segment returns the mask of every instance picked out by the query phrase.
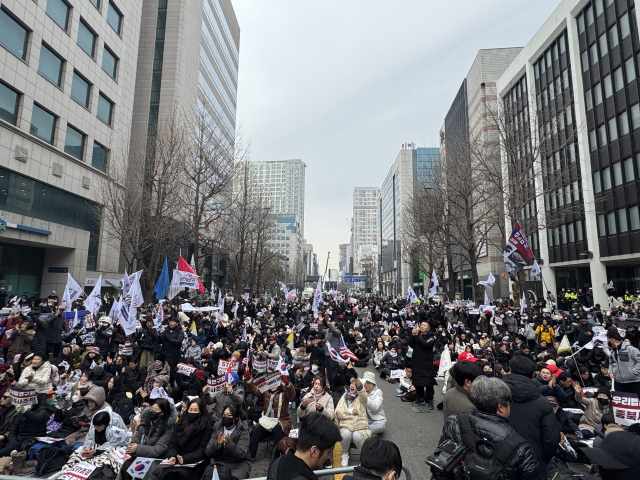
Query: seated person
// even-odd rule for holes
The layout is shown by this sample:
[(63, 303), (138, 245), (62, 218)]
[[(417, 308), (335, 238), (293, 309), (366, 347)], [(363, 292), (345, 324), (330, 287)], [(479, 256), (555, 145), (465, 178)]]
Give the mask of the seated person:
[(37, 352), (33, 357), (30, 365), (22, 370), (20, 378), (17, 383), (18, 388), (27, 390), (34, 389), (39, 394), (45, 394), (52, 389), (52, 374), (51, 365), (48, 361), (44, 361), (43, 355)]
[(383, 367), (380, 374), (380, 378), (385, 378), (390, 377), (391, 371), (395, 370), (404, 369), (404, 360), (399, 357), (396, 349), (395, 345), (392, 345), (386, 355), (382, 358), (381, 363)]
[(410, 367), (406, 367), (400, 379), (400, 392), (397, 396), (404, 396), (411, 392), (415, 392), (415, 388), (412, 384), (412, 370)]
[[(100, 387), (94, 386), (81, 398), (77, 398), (69, 409), (64, 411), (59, 410), (56, 412), (55, 421), (62, 422), (62, 426), (58, 431), (56, 436), (67, 435), (65, 439), (67, 445), (71, 447), (75, 444), (80, 442), (84, 443), (90, 428), (90, 423), (94, 415), (103, 409), (112, 410), (105, 400), (106, 396), (104, 390)], [(81, 393), (85, 389), (80, 389), (77, 393)]]
[(230, 406), (234, 406), (237, 408), (241, 408), (245, 399), (245, 394), (244, 390), (239, 384), (239, 375), (235, 372), (231, 372), (232, 383), (227, 385), (225, 390), (212, 397), (208, 391), (208, 385), (203, 388), (204, 393), (203, 398), (206, 404), (210, 405), (213, 404), (213, 408), (210, 412), (213, 422), (217, 422), (222, 419), (224, 410)]
[(377, 386), (374, 372), (364, 372), (364, 388), (367, 393), (367, 417), (371, 434), (381, 434), (384, 432), (386, 425), (386, 417), (383, 408), (383, 392)]
[(359, 378), (352, 378), (348, 391), (342, 395), (335, 410), (335, 417), (341, 436), (342, 452), (343, 450), (341, 465), (343, 467), (349, 466), (349, 449), (352, 441), (360, 451), (364, 443), (371, 435), (369, 428), (367, 413), (367, 393)]
[(612, 409), (610, 405), (610, 391), (605, 387), (599, 387), (595, 398), (587, 398), (582, 396), (582, 387), (574, 382), (575, 396), (576, 402), (584, 406), (586, 409), (580, 420), (579, 428), (582, 434), (583, 438), (590, 439), (596, 436), (595, 431), (596, 427), (601, 424), (602, 416), (607, 413), (611, 413)]
[(0, 457), (9, 456), (13, 450), (21, 451), (24, 442), (34, 441), (34, 438), (40, 436), (46, 436), (47, 432), (47, 423), (49, 419), (54, 411), (54, 407), (47, 404), (44, 396), (38, 396), (38, 402), (30, 407), (23, 413), (19, 413), (12, 424), (5, 447), (0, 449)]
[(248, 425), (240, 416), (242, 410), (232, 404), (223, 411), (222, 419), (216, 422), (213, 427), (213, 433), (204, 453), (211, 459), (210, 465), (205, 470), (203, 477), (207, 479), (212, 478), (214, 465), (222, 462), (230, 476), (239, 480), (243, 480), (249, 478), (251, 467), (249, 448), (250, 437)]
[(297, 410), (297, 415), (298, 419), (302, 419), (305, 416), (312, 413), (320, 413), (333, 420), (334, 416), (334, 405), (332, 397), (326, 390), (326, 381), (322, 375), (317, 375), (313, 380), (313, 386), (310, 392), (306, 393), (302, 399)]
[(559, 405), (557, 398), (553, 396), (548, 396), (546, 397), (550, 404), (552, 408), (557, 421), (560, 427), (560, 432), (567, 434), (574, 434), (580, 437), (582, 436), (577, 425), (576, 425), (571, 416), (567, 415)]

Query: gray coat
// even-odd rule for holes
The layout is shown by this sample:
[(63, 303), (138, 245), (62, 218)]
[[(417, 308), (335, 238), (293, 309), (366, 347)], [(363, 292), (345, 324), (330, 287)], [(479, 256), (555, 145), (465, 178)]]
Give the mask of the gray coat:
[(614, 375), (616, 384), (617, 382), (623, 383), (640, 382), (640, 350), (632, 346), (627, 342), (622, 342), (619, 350), (612, 350), (609, 360), (610, 362), (610, 370)]
[[(325, 331), (325, 342), (328, 342), (334, 348), (336, 352), (340, 352), (340, 340), (341, 334), (340, 330), (336, 328), (330, 322)], [(328, 357), (330, 356), (328, 348), (325, 343), (324, 352), (325, 350), (325, 356)]]
[(61, 335), (62, 331), (68, 332), (68, 328), (66, 326), (64, 314), (60, 315), (51, 314), (47, 327), (46, 334), (46, 343), (62, 343), (62, 337)]
[[(160, 425), (155, 429), (149, 428), (151, 424), (141, 423), (138, 427), (130, 443), (137, 444), (136, 454), (138, 457), (157, 458), (163, 458), (168, 449), (169, 444), (173, 430), (173, 424), (169, 421), (164, 432), (160, 435)], [(147, 427), (151, 430), (151, 435), (148, 434)]]
[(224, 431), (221, 420), (215, 423), (213, 429), (213, 433), (205, 451), (206, 456), (217, 461), (222, 461), (226, 463), (232, 463), (246, 461), (248, 462), (250, 458), (249, 449), (249, 443), (250, 437), (248, 427), (244, 421), (239, 420), (235, 428), (230, 436), (230, 442), (221, 448), (216, 447), (219, 434)]
[(235, 386), (230, 394), (225, 390), (212, 397), (208, 392), (204, 397), (205, 402), (209, 405), (213, 404), (214, 406), (210, 412), (215, 422), (216, 421), (221, 420), (224, 410), (231, 405), (235, 405), (236, 407), (240, 407), (244, 401), (245, 395), (244, 389), (238, 386)]

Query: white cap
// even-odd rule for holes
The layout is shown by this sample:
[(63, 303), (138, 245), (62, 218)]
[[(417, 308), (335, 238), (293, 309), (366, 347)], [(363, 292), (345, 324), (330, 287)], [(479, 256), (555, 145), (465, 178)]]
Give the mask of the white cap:
[(375, 373), (368, 371), (364, 373), (364, 377), (363, 377), (365, 382), (368, 382), (373, 384), (376, 385)]

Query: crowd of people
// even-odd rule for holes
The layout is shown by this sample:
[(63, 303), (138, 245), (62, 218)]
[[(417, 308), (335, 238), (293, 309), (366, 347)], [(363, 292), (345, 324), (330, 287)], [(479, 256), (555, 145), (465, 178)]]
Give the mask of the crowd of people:
[[(614, 322), (635, 312), (630, 304), (610, 313), (596, 305), (587, 311), (577, 303), (567, 311), (555, 311), (542, 300), (523, 312), (504, 301), (483, 312), (469, 306), (428, 302), (409, 304), (404, 298), (385, 299), (369, 295), (350, 297), (331, 292), (313, 306), (313, 299), (263, 301), (226, 294), (221, 301), (201, 299), (196, 307), (183, 311), (179, 303), (166, 301), (138, 307), (136, 331), (127, 336), (122, 325), (108, 317), (109, 303), (105, 300), (100, 313), (74, 318), (74, 311), (85, 312), (81, 300), (66, 308), (53, 291), (47, 299), (14, 299), (0, 325), (4, 329), (0, 340), (5, 362), (0, 364), (0, 458), (9, 457), (14, 474), (44, 473), (55, 466), (67, 472), (81, 462), (95, 466), (94, 477), (131, 479), (140, 459), (152, 459), (143, 478), (163, 480), (185, 477), (212, 478), (214, 468), (220, 479), (247, 479), (262, 442), (273, 442), (275, 459), (269, 470), (270, 478), (294, 478), (331, 463), (333, 446), (339, 441), (342, 449), (341, 467), (352, 464), (351, 451), (360, 451), (360, 464), (353, 478), (399, 477), (402, 461), (395, 445), (382, 440), (387, 423), (379, 381), (396, 383), (398, 400), (426, 410), (443, 409), (445, 420), (442, 439), (461, 443), (482, 431), (490, 443), (514, 437), (507, 478), (544, 478), (548, 470), (566, 468), (567, 463), (593, 460), (589, 453), (580, 454), (579, 443), (591, 441), (601, 449), (610, 433), (631, 434), (640, 429), (621, 427), (612, 416), (611, 390), (640, 394), (639, 330), (630, 323), (621, 331)], [(16, 406), (18, 394), (35, 390), (34, 404)], [(435, 407), (434, 394), (441, 374), (444, 401)], [(606, 331), (606, 349), (593, 344)], [(377, 452), (365, 463), (367, 449)]]

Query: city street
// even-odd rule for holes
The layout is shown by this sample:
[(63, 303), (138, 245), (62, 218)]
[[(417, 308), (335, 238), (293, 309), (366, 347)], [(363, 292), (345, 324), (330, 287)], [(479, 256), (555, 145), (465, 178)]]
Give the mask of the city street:
[[(387, 419), (386, 430), (382, 437), (397, 444), (401, 452), (403, 463), (410, 471), (413, 479), (428, 477), (427, 467), (424, 461), (427, 455), (435, 450), (442, 430), (443, 422), (442, 411), (435, 409), (429, 412), (419, 413), (412, 411), (411, 403), (403, 402), (397, 397), (396, 385), (379, 378), (378, 372), (371, 365), (368, 369), (361, 368), (357, 369), (360, 378), (366, 370), (375, 371), (379, 387), (384, 393), (384, 409)], [(266, 456), (264, 452), (272, 453), (261, 443), (256, 461), (252, 465), (251, 478), (266, 476), (270, 458)], [(435, 393), (434, 406), (442, 401), (442, 381)], [(357, 466), (358, 456), (350, 463)], [(334, 458), (340, 457), (334, 454)], [(334, 464), (336, 468), (340, 464)]]

